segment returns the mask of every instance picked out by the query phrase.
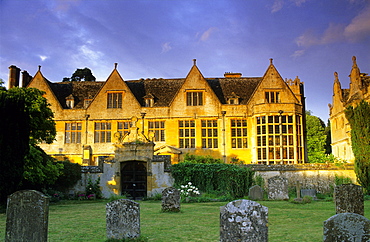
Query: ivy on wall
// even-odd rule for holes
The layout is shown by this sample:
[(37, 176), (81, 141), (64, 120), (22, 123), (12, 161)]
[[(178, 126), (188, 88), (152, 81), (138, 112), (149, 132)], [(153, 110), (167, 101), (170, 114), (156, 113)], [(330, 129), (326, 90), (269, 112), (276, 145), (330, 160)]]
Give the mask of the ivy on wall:
[(350, 124), (351, 128), (351, 137), (352, 147), (355, 158), (355, 172), (357, 176), (359, 183), (366, 189), (368, 194), (370, 191), (370, 133), (370, 105), (366, 101), (362, 100), (355, 108), (351, 106), (346, 109), (345, 114)]
[(191, 182), (203, 192), (221, 192), (234, 197), (242, 197), (247, 195), (249, 189), (252, 185), (254, 172), (250, 168), (231, 164), (201, 164), (186, 162), (180, 163), (172, 166), (172, 175), (175, 180), (175, 186), (179, 186)]

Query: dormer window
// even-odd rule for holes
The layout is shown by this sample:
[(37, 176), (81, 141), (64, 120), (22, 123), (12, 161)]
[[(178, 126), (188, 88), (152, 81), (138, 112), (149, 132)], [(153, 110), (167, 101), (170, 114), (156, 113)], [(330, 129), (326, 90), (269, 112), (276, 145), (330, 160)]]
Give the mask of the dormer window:
[(147, 94), (149, 95), (144, 96), (144, 106), (147, 107), (153, 107), (154, 105), (154, 96), (151, 94)]
[(72, 109), (74, 108), (74, 98), (72, 94), (71, 94), (67, 97), (66, 98), (66, 104), (67, 108)]
[(231, 95), (227, 97), (227, 100), (228, 104), (234, 105), (238, 105), (239, 103), (239, 99), (240, 97), (233, 92), (232, 93)]

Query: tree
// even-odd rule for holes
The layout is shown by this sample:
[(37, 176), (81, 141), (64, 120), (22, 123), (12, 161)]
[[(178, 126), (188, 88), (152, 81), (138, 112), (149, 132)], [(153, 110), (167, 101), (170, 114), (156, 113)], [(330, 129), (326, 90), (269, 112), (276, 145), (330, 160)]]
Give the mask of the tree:
[(71, 78), (69, 79), (72, 81), (95, 81), (96, 79), (93, 75), (90, 69), (86, 67), (83, 69), (78, 69), (73, 73)]
[(351, 140), (353, 153), (355, 157), (355, 172), (359, 183), (366, 189), (369, 194), (370, 190), (370, 128), (370, 104), (363, 100), (356, 107), (350, 106), (345, 110), (346, 117), (350, 124), (351, 130)]
[[(0, 163), (3, 167), (0, 170), (0, 202), (4, 203), (6, 200), (6, 196), (18, 189), (23, 178), (32, 184), (36, 181), (43, 183), (48, 179), (54, 176), (58, 176), (57, 168), (49, 166), (51, 163), (46, 160), (39, 158), (47, 155), (36, 145), (41, 142), (52, 143), (56, 134), (55, 123), (53, 120), (53, 114), (46, 99), (42, 95), (45, 93), (35, 88), (20, 88), (16, 87), (8, 90), (9, 91), (0, 90), (0, 115), (1, 119), (0, 128)], [(49, 177), (41, 179), (42, 175), (39, 170)]]
[(51, 144), (55, 138), (56, 134), (55, 123), (53, 119), (54, 116), (52, 111), (49, 107), (51, 106), (43, 96), (44, 92), (38, 89), (34, 88), (19, 88), (15, 87), (17, 88), (12, 88), (7, 91), (7, 95), (11, 96), (23, 96), (25, 100), (24, 111), (27, 112), (30, 118), (30, 144), (35, 145), (44, 142)]
[(325, 151), (326, 141), (327, 137), (325, 133), (325, 125), (323, 121), (319, 118), (315, 116), (311, 115), (311, 111), (306, 111), (306, 124), (307, 144), (308, 162), (313, 163), (320, 163), (325, 162)]
[(7, 196), (17, 190), (22, 179), (24, 170), (24, 157), (28, 152), (29, 149), (30, 117), (28, 113), (25, 109), (25, 97), (19, 94), (10, 96), (6, 91), (0, 90), (0, 163), (1, 167), (0, 172), (0, 204), (6, 204)]

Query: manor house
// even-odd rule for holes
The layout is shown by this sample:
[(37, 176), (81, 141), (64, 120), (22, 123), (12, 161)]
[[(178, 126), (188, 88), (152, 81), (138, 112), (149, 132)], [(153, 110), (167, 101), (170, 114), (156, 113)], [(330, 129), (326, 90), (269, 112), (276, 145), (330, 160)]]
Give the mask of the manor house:
[(354, 162), (354, 156), (352, 151), (350, 131), (351, 130), (350, 125), (345, 116), (345, 109), (350, 106), (356, 106), (362, 99), (370, 103), (370, 77), (365, 73), (361, 73), (356, 61), (356, 57), (352, 56), (352, 68), (349, 77), (350, 81), (349, 89), (342, 89), (337, 72), (334, 73), (334, 80), (333, 91), (332, 104), (329, 104), (331, 129), (332, 150), (332, 154), (336, 157), (350, 162)]
[[(155, 144), (153, 152), (157, 155), (170, 155), (172, 164), (182, 160), (185, 154), (208, 155), (221, 159), (227, 163), (239, 160), (245, 163), (268, 164), (296, 164), (305, 162), (305, 144), (304, 140), (305, 120), (305, 100), (302, 83), (298, 77), (284, 80), (275, 67), (271, 59), (266, 71), (262, 77), (243, 77), (241, 73), (225, 73), (223, 77), (210, 78), (202, 76), (195, 59), (186, 77), (173, 79), (144, 79), (125, 81), (119, 72), (116, 64), (106, 81), (51, 82), (41, 73), (41, 66), (33, 78), (27, 72), (23, 72), (23, 87), (37, 88), (43, 91), (54, 113), (57, 133), (55, 142), (51, 144), (40, 144), (46, 153), (61, 160), (65, 158), (83, 165), (96, 165), (100, 157), (113, 157), (115, 151), (114, 138), (129, 135), (132, 125), (137, 126), (141, 136)], [(9, 87), (18, 86), (20, 69), (11, 65), (10, 70)]]

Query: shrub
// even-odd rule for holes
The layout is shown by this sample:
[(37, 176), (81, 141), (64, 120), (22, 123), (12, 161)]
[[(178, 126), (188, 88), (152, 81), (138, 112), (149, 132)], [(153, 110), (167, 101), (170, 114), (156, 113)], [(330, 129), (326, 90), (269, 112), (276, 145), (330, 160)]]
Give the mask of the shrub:
[(191, 182), (200, 190), (203, 192), (210, 192), (219, 191), (224, 193), (233, 197), (243, 197), (251, 186), (253, 182), (253, 178), (254, 172), (250, 168), (246, 167), (229, 164), (200, 164), (196, 163), (182, 162), (183, 163), (176, 164), (172, 166), (172, 174), (175, 180), (175, 186), (179, 187), (184, 184)]
[(59, 172), (61, 173), (55, 183), (51, 186), (51, 190), (52, 189), (60, 191), (67, 192), (67, 190), (75, 185), (81, 178), (81, 166), (77, 163), (71, 163), (71, 162), (67, 160), (65, 161), (59, 161), (56, 163), (63, 164), (63, 169)]
[(94, 183), (91, 178), (92, 177), (89, 177), (87, 186), (86, 187), (86, 197), (87, 197), (92, 194), (94, 194), (95, 197), (99, 199), (102, 198), (102, 193), (100, 189), (100, 177), (97, 178)]

